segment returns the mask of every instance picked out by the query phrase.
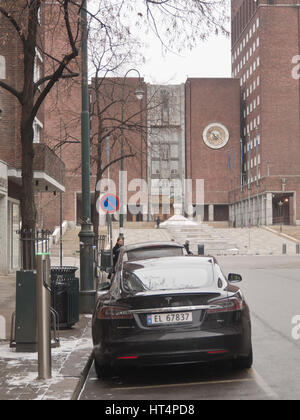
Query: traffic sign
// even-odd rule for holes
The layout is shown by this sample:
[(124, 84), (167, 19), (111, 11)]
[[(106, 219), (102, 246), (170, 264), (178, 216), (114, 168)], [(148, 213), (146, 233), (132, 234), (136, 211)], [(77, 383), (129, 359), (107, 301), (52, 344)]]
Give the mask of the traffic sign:
[(115, 195), (110, 193), (103, 196), (100, 201), (100, 206), (103, 211), (111, 214), (117, 212), (119, 208), (119, 198)]

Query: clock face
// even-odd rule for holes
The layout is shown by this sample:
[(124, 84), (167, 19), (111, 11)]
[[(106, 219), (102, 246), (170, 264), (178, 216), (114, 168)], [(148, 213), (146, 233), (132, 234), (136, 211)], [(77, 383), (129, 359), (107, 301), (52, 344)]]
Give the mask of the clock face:
[(227, 129), (223, 124), (219, 123), (212, 123), (208, 125), (207, 125), (203, 132), (203, 139), (206, 145), (210, 147), (210, 148), (217, 149), (224, 147), (227, 143), (229, 139), (229, 133)]

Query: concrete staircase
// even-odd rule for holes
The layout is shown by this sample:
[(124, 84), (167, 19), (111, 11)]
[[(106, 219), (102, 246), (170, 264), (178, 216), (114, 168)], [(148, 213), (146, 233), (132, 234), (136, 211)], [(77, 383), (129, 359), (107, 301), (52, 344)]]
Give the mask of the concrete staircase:
[[(79, 239), (78, 235), (79, 233), (81, 228), (79, 227), (74, 227), (72, 228), (67, 230), (63, 236), (63, 257), (78, 257), (79, 259), (79, 248), (80, 250)], [(52, 246), (50, 252), (51, 259), (54, 258), (59, 258), (60, 252), (60, 246), (59, 241), (58, 243)]]
[(187, 239), (190, 243), (190, 250), (194, 253), (198, 254), (198, 244), (203, 244), (205, 254), (216, 255), (282, 255), (284, 246), (287, 255), (296, 255), (296, 241), (290, 240), (262, 227), (260, 228), (255, 227), (247, 228), (214, 228), (203, 223), (198, 226), (192, 227), (176, 227), (168, 228), (169, 235), (177, 242), (184, 243)]
[(216, 229), (203, 223), (196, 226), (187, 227), (175, 226), (168, 228), (168, 232), (171, 237), (177, 242), (183, 244), (187, 239), (190, 244), (190, 249), (194, 254), (198, 254), (198, 245), (204, 245), (204, 250), (205, 254), (221, 255), (225, 254), (232, 255), (240, 253), (235, 241), (227, 237), (222, 233), (219, 232), (219, 229)]

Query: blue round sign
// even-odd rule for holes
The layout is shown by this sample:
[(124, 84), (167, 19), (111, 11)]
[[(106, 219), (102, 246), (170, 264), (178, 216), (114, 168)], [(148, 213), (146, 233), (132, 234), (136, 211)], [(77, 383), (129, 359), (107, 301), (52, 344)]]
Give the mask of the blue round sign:
[(100, 206), (103, 211), (107, 213), (115, 213), (119, 208), (119, 198), (113, 194), (109, 194), (111, 193), (104, 195), (101, 199)]

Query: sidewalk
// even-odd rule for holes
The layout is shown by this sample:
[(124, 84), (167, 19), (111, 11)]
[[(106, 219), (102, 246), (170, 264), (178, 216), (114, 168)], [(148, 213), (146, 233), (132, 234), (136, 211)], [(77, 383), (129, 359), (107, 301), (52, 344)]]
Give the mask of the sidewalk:
[(14, 349), (9, 349), (9, 343), (5, 342), (0, 343), (0, 400), (68, 400), (73, 399), (80, 385), (85, 367), (91, 361), (90, 357), (92, 349), (91, 334), (91, 316), (87, 315), (82, 315), (79, 322), (72, 329), (66, 330), (60, 332), (60, 347), (52, 350), (52, 379), (43, 381), (37, 379), (38, 366), (37, 359), (37, 353), (16, 353)]
[[(92, 344), (91, 333), (91, 315), (81, 315), (79, 322), (69, 329), (59, 331), (60, 341), (60, 347), (51, 350), (52, 360), (52, 379), (45, 381), (37, 380), (38, 372), (38, 353), (16, 353), (15, 349), (9, 347), (11, 316), (15, 309), (16, 274), (6, 276), (0, 276), (0, 400), (67, 400), (74, 399), (80, 388), (86, 369), (91, 363)], [(79, 266), (78, 258), (64, 258), (64, 265)], [(58, 259), (54, 257), (50, 261), (52, 266), (58, 265)], [(2, 327), (4, 318), (6, 327)]]

